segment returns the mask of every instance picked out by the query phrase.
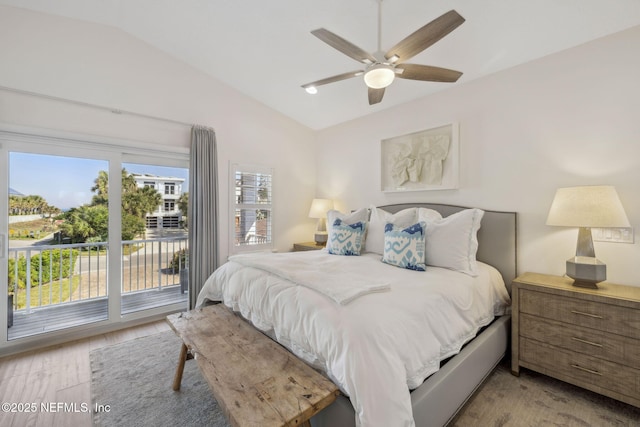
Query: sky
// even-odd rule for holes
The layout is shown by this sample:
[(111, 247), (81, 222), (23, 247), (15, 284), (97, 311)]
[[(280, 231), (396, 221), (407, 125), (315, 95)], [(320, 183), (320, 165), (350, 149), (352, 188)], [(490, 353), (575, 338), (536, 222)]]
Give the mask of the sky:
[[(9, 162), (9, 187), (25, 195), (40, 195), (46, 200), (48, 204), (64, 210), (90, 203), (93, 195), (91, 189), (100, 170), (108, 170), (108, 162), (103, 160), (97, 160), (58, 156), (11, 152)], [(183, 191), (188, 190), (188, 169), (126, 163), (122, 165), (129, 173), (144, 173), (161, 176), (184, 178)]]

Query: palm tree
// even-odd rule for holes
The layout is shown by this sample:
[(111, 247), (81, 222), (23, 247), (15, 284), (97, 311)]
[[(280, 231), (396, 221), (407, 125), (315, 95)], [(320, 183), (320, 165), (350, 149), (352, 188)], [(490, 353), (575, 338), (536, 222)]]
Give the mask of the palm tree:
[(30, 200), (30, 205), (29, 214), (41, 214), (47, 205), (46, 201), (42, 196), (38, 195), (30, 195), (26, 197)]
[(140, 217), (144, 217), (146, 214), (154, 212), (162, 202), (162, 196), (154, 188), (148, 187), (141, 187), (143, 188), (134, 187), (133, 191), (125, 191), (123, 188), (122, 203), (123, 211), (132, 215)]
[(21, 197), (13, 195), (9, 195), (9, 214), (11, 215), (15, 215), (19, 213), (20, 201)]
[[(66, 221), (62, 228), (65, 234), (72, 238), (74, 242), (82, 242), (89, 238), (98, 238), (106, 240), (107, 234), (108, 211), (107, 207), (108, 203), (109, 180), (107, 171), (99, 171), (98, 175), (91, 190), (95, 193), (91, 204), (72, 209), (65, 216)], [(155, 189), (147, 187), (138, 188), (134, 177), (123, 168), (121, 180), (122, 184), (121, 206), (122, 220), (122, 240), (132, 240), (137, 235), (144, 231), (145, 227), (144, 219), (146, 214), (155, 211), (162, 202), (162, 196)]]
[(137, 185), (134, 177), (131, 173), (130, 175), (123, 167), (122, 172), (122, 191), (125, 192), (132, 192), (136, 190), (137, 189)]
[(60, 209), (56, 207), (49, 205), (43, 197), (39, 195), (33, 195), (23, 196), (9, 195), (9, 215), (21, 215), (44, 214), (48, 213), (50, 217), (52, 213), (59, 213)]
[(183, 192), (177, 201), (178, 208), (182, 215), (183, 226), (188, 227), (188, 207), (189, 193), (187, 192)]
[(92, 199), (92, 204), (107, 204), (108, 198), (108, 173), (102, 170), (98, 172), (98, 177), (94, 181), (94, 185), (91, 189), (92, 192), (96, 193)]

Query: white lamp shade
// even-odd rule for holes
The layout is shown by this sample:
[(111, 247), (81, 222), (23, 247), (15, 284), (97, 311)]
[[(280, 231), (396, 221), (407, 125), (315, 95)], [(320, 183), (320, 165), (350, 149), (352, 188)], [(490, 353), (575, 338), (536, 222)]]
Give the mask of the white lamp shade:
[(379, 64), (370, 68), (364, 75), (364, 80), (367, 86), (374, 89), (378, 89), (385, 88), (391, 84), (395, 78), (395, 74), (394, 70), (390, 67), (383, 64)]
[(333, 201), (329, 199), (313, 199), (309, 213), (309, 218), (325, 218), (328, 211), (333, 209)]
[(556, 193), (549, 212), (546, 224), (553, 226), (592, 227), (600, 228), (613, 227), (631, 227), (614, 186), (581, 186), (575, 187), (559, 188)]

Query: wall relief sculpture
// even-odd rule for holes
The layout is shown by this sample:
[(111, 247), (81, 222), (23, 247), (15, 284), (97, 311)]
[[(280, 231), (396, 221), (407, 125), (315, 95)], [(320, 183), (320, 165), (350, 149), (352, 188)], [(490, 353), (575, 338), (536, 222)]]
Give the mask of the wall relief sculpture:
[(447, 125), (440, 127), (383, 140), (381, 149), (382, 159), (382, 191), (409, 191), (457, 188), (458, 162), (458, 140), (457, 125)]

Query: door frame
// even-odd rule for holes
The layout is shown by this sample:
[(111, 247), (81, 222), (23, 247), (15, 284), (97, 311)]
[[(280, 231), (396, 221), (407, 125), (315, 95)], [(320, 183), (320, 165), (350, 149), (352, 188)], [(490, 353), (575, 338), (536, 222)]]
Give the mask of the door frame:
[[(189, 167), (189, 150), (183, 147), (158, 147), (148, 143), (39, 128), (0, 123), (0, 212), (5, 212), (0, 217), (0, 277), (8, 277), (8, 220), (9, 152), (17, 152), (105, 160), (109, 162), (110, 185), (109, 190), (109, 230), (121, 230), (121, 165), (135, 159), (151, 159), (166, 166)], [(108, 320), (12, 340), (8, 341), (7, 320), (7, 304), (0, 304), (0, 357), (10, 354), (82, 338), (164, 318), (168, 314), (185, 309), (181, 304), (174, 304), (124, 315), (121, 314), (121, 274), (122, 247), (120, 233), (110, 233), (108, 267)], [(0, 279), (0, 294), (7, 295), (8, 282)]]

